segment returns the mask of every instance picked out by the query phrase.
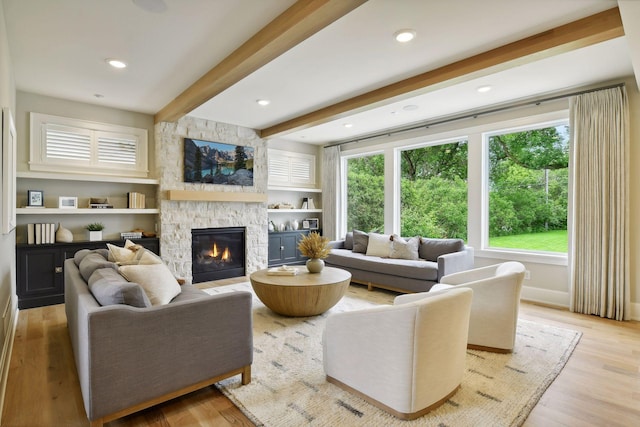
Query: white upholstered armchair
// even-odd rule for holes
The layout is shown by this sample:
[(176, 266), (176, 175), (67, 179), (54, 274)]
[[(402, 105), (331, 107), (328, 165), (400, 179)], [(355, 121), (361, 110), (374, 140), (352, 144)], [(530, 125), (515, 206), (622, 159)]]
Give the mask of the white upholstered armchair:
[(472, 291), (468, 289), (461, 289), (439, 294), (428, 295), (417, 301), (329, 315), (323, 337), (324, 366), (327, 380), (361, 397), (384, 410), (402, 419), (414, 419), (425, 414), (443, 403), (458, 390), (465, 370), (466, 347)]
[[(505, 353), (512, 352), (515, 342), (520, 297), (525, 271), (524, 265), (518, 262), (511, 261), (498, 264), (465, 271), (444, 276), (439, 283), (431, 288), (431, 293), (447, 289), (470, 288), (474, 290), (469, 329), (468, 348)], [(411, 301), (418, 297), (422, 294), (407, 294), (397, 298), (404, 302)]]

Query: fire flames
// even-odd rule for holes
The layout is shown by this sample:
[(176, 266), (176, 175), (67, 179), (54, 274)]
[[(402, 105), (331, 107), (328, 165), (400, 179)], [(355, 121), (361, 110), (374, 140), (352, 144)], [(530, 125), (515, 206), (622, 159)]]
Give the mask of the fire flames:
[(222, 261), (227, 262), (231, 261), (231, 258), (229, 248), (225, 247), (221, 254), (217, 246), (217, 243), (214, 242), (212, 249), (208, 252), (208, 256), (211, 258), (218, 259)]

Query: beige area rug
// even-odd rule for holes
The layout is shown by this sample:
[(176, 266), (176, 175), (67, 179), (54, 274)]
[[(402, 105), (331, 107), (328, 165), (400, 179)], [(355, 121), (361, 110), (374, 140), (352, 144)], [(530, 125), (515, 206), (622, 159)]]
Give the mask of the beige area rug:
[[(405, 426), (518, 426), (523, 423), (544, 392), (560, 372), (580, 339), (581, 333), (523, 320), (519, 320), (515, 351), (511, 354), (498, 354), (480, 351), (468, 350), (466, 373), (459, 391), (441, 407), (414, 421), (401, 421), (357, 397), (326, 381), (322, 363), (322, 335), (326, 316), (334, 312), (349, 311), (382, 304), (392, 304), (394, 295), (383, 291), (368, 292), (366, 288), (352, 285), (343, 299), (333, 308), (323, 315), (303, 318), (291, 318), (278, 315), (267, 308), (254, 296), (254, 361), (252, 367), (252, 383), (242, 387), (238, 376), (218, 383), (218, 387), (251, 419), (259, 426)], [(252, 291), (249, 282), (205, 290), (211, 294), (243, 290)]]

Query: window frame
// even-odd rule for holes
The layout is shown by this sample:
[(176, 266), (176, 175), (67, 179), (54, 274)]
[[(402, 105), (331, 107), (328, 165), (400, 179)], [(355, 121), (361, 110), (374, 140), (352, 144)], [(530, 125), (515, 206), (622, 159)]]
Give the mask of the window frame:
[[(148, 177), (148, 131), (144, 129), (57, 116), (30, 112), (30, 150), (29, 167), (30, 171), (61, 173), (75, 173), (132, 177)], [(54, 131), (67, 132), (85, 136), (89, 142), (89, 156), (88, 160), (59, 157), (47, 157), (47, 131)], [(105, 161), (100, 161), (99, 154), (100, 141), (103, 137), (134, 141), (135, 158), (133, 163), (125, 163)]]
[(482, 145), (482, 192), (481, 231), (480, 248), (476, 250), (476, 255), (505, 260), (526, 261), (557, 265), (567, 265), (570, 251), (572, 219), (573, 215), (571, 206), (572, 192), (572, 163), (571, 159), (572, 145), (572, 139), (570, 134), (569, 141), (569, 173), (567, 211), (567, 230), (569, 234), (569, 244), (566, 253), (510, 248), (489, 247), (489, 138), (494, 135), (565, 125), (570, 126), (569, 110), (562, 110), (549, 114), (528, 116), (514, 120), (495, 123), (481, 133)]

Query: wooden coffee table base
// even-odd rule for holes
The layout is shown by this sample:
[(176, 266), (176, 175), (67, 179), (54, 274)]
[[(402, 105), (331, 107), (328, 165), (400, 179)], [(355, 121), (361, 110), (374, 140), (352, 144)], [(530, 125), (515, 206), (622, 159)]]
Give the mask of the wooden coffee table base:
[(268, 275), (266, 270), (261, 270), (251, 274), (250, 279), (253, 289), (260, 300), (269, 308), (275, 312), (287, 316), (314, 316), (325, 312), (335, 305), (344, 295), (350, 283), (351, 273), (337, 268), (326, 267), (319, 273), (309, 273), (304, 266), (298, 266), (299, 272), (296, 276), (286, 276)]

